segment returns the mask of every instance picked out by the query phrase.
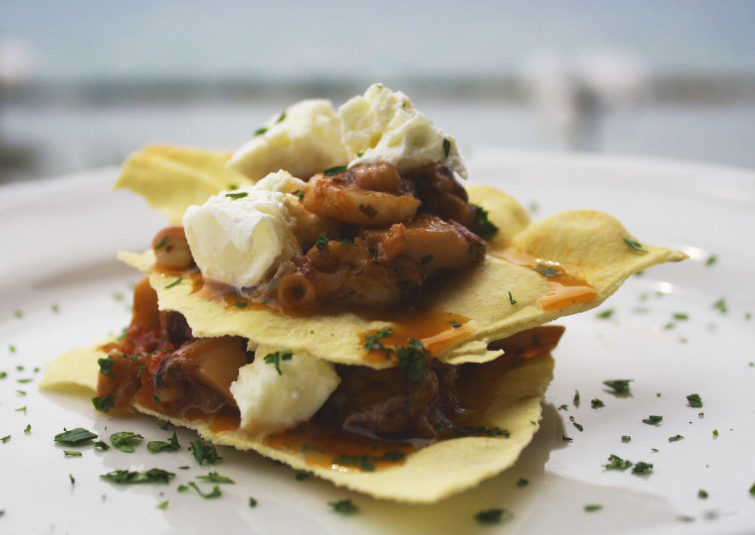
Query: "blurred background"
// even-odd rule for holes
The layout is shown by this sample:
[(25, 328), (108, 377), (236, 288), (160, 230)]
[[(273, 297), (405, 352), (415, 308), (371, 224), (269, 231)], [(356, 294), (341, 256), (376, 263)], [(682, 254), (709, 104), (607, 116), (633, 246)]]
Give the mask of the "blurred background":
[(376, 80), (407, 93), (423, 112), (457, 138), (463, 148), (482, 145), (513, 149), (594, 151), (691, 159), (755, 169), (755, 2), (743, 0), (524, 1), (444, 0), (357, 2), (347, 0), (255, 2), (246, 0), (102, 1), (4, 0), (0, 3), (0, 183), (46, 177), (122, 162), (128, 153), (150, 142), (232, 149), (244, 142), (261, 123), (297, 99), (327, 97), (338, 105)]

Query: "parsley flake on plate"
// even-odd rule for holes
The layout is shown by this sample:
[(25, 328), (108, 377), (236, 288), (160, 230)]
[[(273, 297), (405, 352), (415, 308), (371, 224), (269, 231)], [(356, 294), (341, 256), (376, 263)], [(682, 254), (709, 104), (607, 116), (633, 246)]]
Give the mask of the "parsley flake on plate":
[(355, 514), (359, 512), (359, 508), (349, 499), (344, 500), (329, 502), (328, 503), (332, 510), (334, 512), (345, 515), (351, 515)]
[(209, 472), (208, 474), (204, 475), (197, 476), (196, 479), (203, 481), (212, 483), (231, 484), (236, 483), (231, 478), (221, 475), (216, 472)]
[(176, 474), (157, 468), (153, 468), (143, 471), (132, 471), (124, 469), (118, 469), (99, 476), (105, 480), (117, 484), (132, 484), (155, 483), (169, 483), (171, 478)]
[(212, 491), (208, 492), (203, 492), (195, 482), (189, 482), (188, 485), (196, 491), (199, 495), (205, 499), (213, 499), (221, 497), (222, 493), (218, 485), (214, 485)]
[(110, 435), (110, 441), (113, 447), (123, 452), (130, 453), (134, 452), (134, 446), (141, 442), (143, 440), (143, 436), (137, 433), (126, 431), (118, 432)]
[(192, 441), (189, 448), (198, 464), (201, 465), (205, 462), (208, 464), (214, 464), (222, 459), (217, 452), (216, 448), (213, 445), (201, 440), (195, 440), (197, 441)]
[(513, 516), (513, 514), (506, 510), (501, 508), (495, 508), (491, 509), (483, 510), (475, 514), (476, 521), (481, 524), (498, 524), (504, 521), (510, 520)]
[(180, 449), (180, 445), (178, 441), (176, 432), (174, 431), (172, 435), (168, 441), (148, 441), (147, 446), (148, 450), (153, 453), (158, 453), (164, 451), (176, 451)]
[(74, 446), (82, 445), (98, 437), (97, 435), (83, 428), (74, 428), (76, 429), (67, 430), (54, 436), (54, 442), (61, 445), (68, 446)]
[(642, 419), (642, 422), (647, 424), (650, 425), (655, 425), (657, 426), (663, 420), (663, 416), (655, 415), (650, 415), (646, 418)]
[(613, 390), (613, 394), (626, 396), (631, 395), (630, 384), (628, 384), (634, 380), (631, 379), (616, 379), (610, 380), (603, 381), (603, 384)]
[(687, 396), (686, 397), (688, 401), (689, 406), (693, 408), (701, 408), (703, 407), (703, 403), (699, 394), (694, 393)]
[(647, 463), (642, 461), (638, 461), (634, 466), (632, 470), (632, 474), (639, 475), (647, 475), (653, 472), (653, 463)]
[(609, 463), (603, 466), (608, 470), (625, 470), (633, 465), (631, 461), (623, 459), (617, 456), (618, 455), (611, 454), (608, 459)]
[(604, 505), (598, 504), (588, 504), (584, 506), (584, 511), (587, 512), (596, 512), (602, 510), (603, 506)]
[(591, 400), (591, 407), (594, 409), (605, 407), (605, 405), (603, 401), (597, 398), (595, 398)]

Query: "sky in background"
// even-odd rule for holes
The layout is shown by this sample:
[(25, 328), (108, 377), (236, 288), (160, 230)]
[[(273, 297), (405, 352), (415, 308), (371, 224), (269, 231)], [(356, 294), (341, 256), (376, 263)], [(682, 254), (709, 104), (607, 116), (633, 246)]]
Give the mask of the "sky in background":
[(410, 75), (487, 75), (504, 74), (520, 69), (525, 58), (539, 50), (555, 50), (567, 57), (592, 48), (602, 47), (636, 53), (655, 71), (718, 72), (736, 71), (755, 72), (755, 1), (710, 0), (664, 1), (653, 0), (609, 1), (554, 1), (532, 0), (514, 2), (425, 0), (417, 1), (298, 1), (256, 2), (248, 0), (172, 1), (3, 0), (0, 4), (0, 39), (17, 39), (32, 48), (36, 75), (41, 78), (68, 79), (108, 77), (269, 77), (280, 78), (346, 76), (371, 80)]

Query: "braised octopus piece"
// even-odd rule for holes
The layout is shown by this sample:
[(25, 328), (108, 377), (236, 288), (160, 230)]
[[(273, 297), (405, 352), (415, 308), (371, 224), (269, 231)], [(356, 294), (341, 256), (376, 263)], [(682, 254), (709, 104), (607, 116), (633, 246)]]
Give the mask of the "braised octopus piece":
[(484, 256), (484, 241), (455, 221), (445, 221), (433, 216), (421, 216), (410, 223), (396, 223), (386, 230), (365, 230), (352, 240), (328, 240), (311, 248), (304, 254), (293, 258), (296, 270), (282, 278), (278, 287), (277, 296), (283, 307), (290, 309), (310, 308), (320, 303), (335, 299), (374, 306), (389, 306), (418, 291), (426, 279), (445, 271), (457, 270), (467, 265), (480, 262)]
[(333, 177), (322, 173), (311, 177), (302, 200), (303, 207), (317, 215), (345, 223), (373, 226), (383, 226), (398, 222), (409, 222), (415, 215), (420, 205), (421, 201), (413, 196), (413, 190), (410, 183), (400, 177), (395, 167), (387, 163), (373, 163), (357, 166)]

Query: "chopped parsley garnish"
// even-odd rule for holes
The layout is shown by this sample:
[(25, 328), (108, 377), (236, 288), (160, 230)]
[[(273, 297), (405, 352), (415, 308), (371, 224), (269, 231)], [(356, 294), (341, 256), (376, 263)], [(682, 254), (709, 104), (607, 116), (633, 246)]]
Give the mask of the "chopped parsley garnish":
[(576, 422), (572, 422), (573, 425), (578, 431), (583, 432), (584, 428), (582, 425)]
[(712, 433), (714, 437), (718, 437), (719, 436), (719, 432), (718, 429), (714, 429)]
[(604, 407), (605, 405), (603, 401), (597, 398), (591, 400), (591, 408), (596, 409)]
[(448, 138), (444, 138), (443, 141), (443, 149), (444, 157), (448, 159), (449, 153), (450, 155), (451, 144), (450, 140)]
[(304, 195), (304, 191), (298, 189), (294, 191), (293, 190), (292, 194), (300, 199), (303, 199)]
[(98, 359), (99, 371), (100, 374), (113, 378), (114, 376), (112, 372), (112, 368), (113, 362), (112, 358), (109, 354), (106, 358), (102, 358)]
[(103, 451), (106, 451), (110, 449), (110, 447), (106, 442), (99, 440), (101, 441), (96, 441), (92, 444), (95, 449), (99, 449)]
[(160, 502), (156, 507), (159, 509), (164, 510), (168, 508), (169, 502), (169, 501), (165, 500), (167, 501)]
[(113, 400), (111, 394), (107, 394), (104, 398), (98, 397), (92, 398), (92, 402), (95, 409), (98, 411), (106, 413), (114, 406)]
[(64, 450), (63, 452), (65, 457), (80, 457), (83, 455), (82, 452), (78, 451)]
[(172, 288), (178, 285), (182, 282), (183, 279), (180, 275), (177, 279), (165, 286), (166, 289)]
[(514, 516), (509, 512), (500, 508), (494, 508), (480, 511), (475, 514), (475, 520), (481, 524), (497, 524), (510, 519)]
[(644, 462), (639, 460), (632, 469), (632, 473), (636, 475), (643, 475), (650, 474), (653, 469), (653, 464)]
[(751, 496), (755, 496), (755, 483), (752, 483), (754, 484), (750, 487), (749, 492)]
[(256, 499), (253, 497), (249, 497), (248, 504), (250, 508), (252, 508), (256, 507), (258, 503)]
[(167, 242), (167, 236), (163, 236), (163, 238), (152, 248), (155, 250), (161, 249), (162, 247), (166, 246)]
[(604, 505), (598, 504), (588, 504), (584, 506), (584, 511), (587, 512), (596, 512), (602, 510), (603, 506)]
[(508, 291), (508, 295), (509, 301), (512, 306), (516, 304), (517, 302), (514, 298), (511, 292), (512, 291)]
[(276, 351), (265, 356), (263, 361), (267, 364), (272, 364), (275, 368), (279, 376), (283, 374), (280, 368), (280, 362), (283, 361), (291, 360), (293, 356), (293, 353), (289, 351), (282, 352), (280, 351)]
[(560, 270), (557, 268), (543, 264), (538, 264), (535, 268), (534, 267), (535, 271), (548, 278), (551, 278), (559, 274)]
[(148, 450), (153, 453), (158, 453), (164, 451), (176, 451), (180, 449), (180, 445), (178, 441), (176, 432), (174, 431), (172, 435), (168, 441), (148, 441), (147, 446)]
[(720, 298), (720, 299), (713, 303), (712, 308), (719, 310), (722, 314), (726, 314), (728, 312), (728, 308), (724, 298)]
[(524, 487), (528, 485), (529, 484), (529, 480), (524, 478), (519, 478), (516, 483), (517, 486), (520, 487)]
[(236, 483), (231, 478), (221, 475), (216, 472), (209, 472), (208, 474), (204, 475), (197, 476), (196, 479), (203, 481), (212, 483), (231, 484)]
[(157, 468), (153, 468), (145, 471), (133, 471), (122, 469), (114, 470), (106, 474), (99, 476), (105, 480), (117, 484), (132, 484), (155, 483), (169, 483), (171, 478), (176, 474)]
[(608, 319), (612, 317), (615, 311), (615, 309), (610, 308), (612, 309), (607, 309), (600, 312), (595, 315), (599, 319)]
[(347, 166), (346, 165), (342, 165), (340, 166), (335, 166), (328, 168), (323, 171), (323, 174), (330, 177), (339, 175), (343, 173), (347, 170)]
[(54, 442), (61, 445), (68, 446), (75, 446), (82, 445), (98, 437), (97, 435), (83, 428), (77, 428), (65, 431), (54, 436)]
[(385, 338), (391, 336), (393, 332), (392, 328), (386, 328), (381, 330), (374, 334), (370, 334), (365, 336), (365, 341), (364, 348), (370, 350), (384, 350), (386, 349), (382, 342), (379, 341), (380, 338)]
[(222, 459), (217, 452), (216, 448), (212, 445), (201, 440), (195, 440), (197, 441), (192, 441), (189, 448), (199, 465), (202, 465), (205, 461), (208, 464), (214, 464)]
[(281, 112), (281, 113), (278, 117), (275, 122), (275, 124), (280, 124), (284, 119), (285, 121), (287, 114), (285, 110)]
[(491, 220), (490, 222), (488, 211), (478, 205), (470, 203), (470, 205), (475, 212), (475, 220), (474, 227), (482, 238), (487, 239), (493, 236), (500, 229)]
[(23, 412), (25, 415), (27, 412), (27, 407), (25, 406), (23, 406), (13, 410), (16, 412)]
[(681, 313), (677, 312), (672, 314), (673, 319), (678, 320), (688, 320), (690, 316), (686, 313)]
[(265, 134), (269, 129), (268, 127), (260, 127), (254, 131), (253, 136), (256, 137)]
[(677, 435), (669, 437), (668, 440), (670, 442), (676, 442), (681, 440), (685, 438), (681, 435), (677, 434)]
[(580, 405), (580, 395), (578, 390), (575, 390), (575, 393), (573, 399), (573, 404), (577, 409)]
[(368, 204), (360, 204), (358, 207), (359, 211), (363, 213), (369, 217), (370, 218), (374, 218), (377, 214), (377, 210), (372, 206)]
[(631, 436), (627, 435), (622, 435), (621, 439), (622, 443), (629, 443), (631, 440)]
[(625, 395), (631, 395), (630, 387), (629, 383), (634, 380), (630, 380), (623, 379), (619, 380), (609, 380), (603, 381), (603, 384), (607, 386), (612, 389), (614, 394)]
[(179, 484), (176, 490), (181, 493), (187, 492), (189, 489), (190, 488), (186, 485), (182, 484), (180, 486)]
[(573, 438), (570, 437), (566, 435), (562, 435), (562, 440), (566, 442), (573, 442)]
[(360, 158), (364, 155), (364, 151), (360, 151), (356, 153), (357, 157)]
[(608, 459), (609, 463), (603, 466), (608, 470), (625, 470), (633, 465), (631, 461), (623, 459), (613, 454), (610, 454)]
[(462, 324), (457, 321), (453, 320), (448, 323), (454, 328), (460, 328)]
[(648, 251), (642, 247), (641, 243), (635, 240), (624, 238), (623, 241), (631, 248), (635, 251), (638, 252), (643, 253), (647, 253)]
[(10, 434), (2, 437), (0, 437), (0, 442), (3, 442), (1, 443), (6, 444), (11, 439), (11, 435)]
[(232, 200), (237, 200), (248, 196), (248, 192), (231, 192), (225, 194), (225, 197), (229, 198)]
[(247, 306), (247, 303), (242, 301), (236, 301), (235, 303), (234, 301), (234, 306), (238, 308), (243, 308)]
[(568, 404), (563, 404), (558, 407), (558, 410), (564, 410), (568, 411), (569, 409)]
[(698, 492), (698, 498), (703, 499), (707, 499), (709, 496), (707, 491), (703, 489), (700, 489)]
[(426, 359), (429, 354), (420, 340), (410, 338), (407, 346), (400, 346), (395, 349), (395, 353), (398, 358), (398, 363), (406, 379), (412, 382), (418, 383), (424, 378), (426, 369)]
[(699, 395), (699, 394), (694, 393), (696, 394), (691, 394), (687, 396), (686, 397), (688, 401), (689, 406), (695, 408), (701, 408), (703, 407), (703, 403)]
[(646, 418), (642, 419), (642, 422), (645, 423), (649, 425), (657, 425), (663, 420), (663, 416), (655, 415), (650, 415)]
[(143, 435), (128, 431), (124, 431), (122, 432), (118, 432), (110, 435), (110, 441), (113, 447), (123, 452), (130, 453), (134, 452), (134, 446), (141, 442), (143, 439)]
[(322, 232), (318, 237), (315, 243), (315, 247), (316, 246), (318, 250), (322, 250), (326, 248), (329, 241), (330, 241), (326, 233)]
[(0, 371), (0, 379), (5, 379), (7, 376), (7, 372), (5, 371)]
[(710, 266), (717, 262), (718, 259), (716, 255), (714, 254), (712, 254), (706, 259), (705, 264), (706, 266)]
[(341, 514), (347, 515), (351, 515), (355, 514), (359, 512), (359, 509), (350, 499), (340, 500), (341, 501), (328, 502), (328, 504), (334, 512)]
[(28, 424), (27, 425), (24, 429), (24, 433), (27, 434), (29, 434), (31, 431), (31, 426), (32, 425)]

